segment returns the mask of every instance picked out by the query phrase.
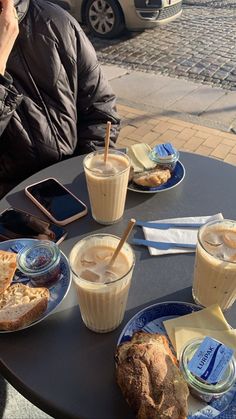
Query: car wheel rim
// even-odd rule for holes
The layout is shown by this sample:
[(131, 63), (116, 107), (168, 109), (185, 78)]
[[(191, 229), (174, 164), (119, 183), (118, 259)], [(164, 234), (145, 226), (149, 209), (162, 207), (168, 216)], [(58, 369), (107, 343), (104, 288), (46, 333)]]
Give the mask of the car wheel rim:
[(89, 11), (89, 20), (91, 25), (94, 30), (100, 34), (105, 34), (109, 33), (112, 29), (115, 23), (115, 16), (112, 7), (104, 0), (95, 0), (91, 5)]

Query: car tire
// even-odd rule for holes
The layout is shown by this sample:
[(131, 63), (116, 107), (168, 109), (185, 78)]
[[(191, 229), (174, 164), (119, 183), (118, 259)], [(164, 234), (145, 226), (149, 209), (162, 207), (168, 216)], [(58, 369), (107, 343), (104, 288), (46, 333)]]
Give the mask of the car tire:
[(85, 22), (91, 33), (99, 37), (104, 38), (113, 38), (117, 36), (123, 32), (125, 26), (123, 14), (121, 8), (115, 0), (88, 0), (85, 11)]

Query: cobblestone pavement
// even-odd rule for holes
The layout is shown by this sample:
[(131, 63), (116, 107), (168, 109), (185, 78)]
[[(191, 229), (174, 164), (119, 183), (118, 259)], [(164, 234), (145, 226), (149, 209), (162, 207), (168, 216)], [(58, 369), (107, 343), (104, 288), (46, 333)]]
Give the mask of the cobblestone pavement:
[(115, 64), (125, 68), (158, 74), (164, 74), (168, 76), (189, 79), (204, 84), (221, 87), (228, 90), (236, 90), (236, 0), (184, 0), (182, 17), (164, 26), (138, 33), (126, 34), (117, 40), (103, 40), (92, 37), (91, 40), (95, 47), (101, 63)]

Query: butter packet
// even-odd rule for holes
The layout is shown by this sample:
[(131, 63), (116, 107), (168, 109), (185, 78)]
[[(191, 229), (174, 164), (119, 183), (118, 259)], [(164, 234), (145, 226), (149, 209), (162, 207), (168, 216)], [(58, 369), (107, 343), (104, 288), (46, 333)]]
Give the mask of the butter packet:
[(226, 346), (222, 343), (214, 339), (209, 337), (205, 337), (198, 349), (195, 353), (190, 361), (189, 360), (188, 367), (189, 371), (194, 375), (207, 383), (211, 384), (215, 384), (219, 382), (222, 378), (233, 356), (234, 352), (232, 349)]
[(162, 143), (164, 144), (159, 144), (154, 147), (152, 151), (156, 154), (157, 154), (159, 158), (165, 159), (168, 158), (168, 160), (170, 156), (174, 156), (176, 154), (176, 150), (175, 149), (172, 145), (171, 143)]

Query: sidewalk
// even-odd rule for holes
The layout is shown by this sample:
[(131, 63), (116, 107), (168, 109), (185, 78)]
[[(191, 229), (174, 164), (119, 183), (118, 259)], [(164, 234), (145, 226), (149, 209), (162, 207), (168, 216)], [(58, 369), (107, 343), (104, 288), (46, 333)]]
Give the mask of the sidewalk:
[(118, 110), (123, 120), (118, 142), (119, 146), (128, 146), (137, 142), (144, 142), (152, 146), (158, 143), (170, 141), (179, 150), (192, 152), (219, 159), (231, 164), (236, 164), (236, 135), (230, 132), (231, 128), (236, 126), (236, 92), (231, 92), (221, 89), (195, 83), (185, 80), (127, 70), (116, 66), (103, 65), (104, 70), (117, 96)]

